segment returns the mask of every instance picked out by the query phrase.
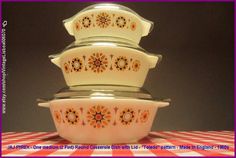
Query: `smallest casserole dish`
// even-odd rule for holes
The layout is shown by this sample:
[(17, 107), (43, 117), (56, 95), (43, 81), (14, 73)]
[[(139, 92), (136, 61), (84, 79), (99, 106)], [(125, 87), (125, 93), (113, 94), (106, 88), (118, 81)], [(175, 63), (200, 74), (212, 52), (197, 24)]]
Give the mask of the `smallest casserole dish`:
[(58, 133), (61, 137), (70, 141), (73, 143), (96, 144), (132, 143), (134, 143), (146, 136), (147, 136), (151, 129), (154, 118), (158, 109), (169, 105), (169, 100), (156, 100), (152, 98), (150, 94), (146, 91), (136, 87), (114, 86), (107, 86), (77, 86), (63, 89), (54, 95), (53, 99), (39, 99), (38, 103), (39, 106), (50, 108), (51, 114)]
[(145, 19), (140, 16), (132, 10), (124, 6), (116, 4), (112, 4), (100, 3), (102, 4), (97, 4), (89, 6), (82, 10), (72, 17), (63, 21), (65, 27), (69, 34), (75, 37), (76, 40), (78, 40), (89, 37), (102, 36), (108, 36), (123, 38), (134, 42), (138, 44), (142, 36), (147, 36), (153, 27), (153, 22)]
[(142, 87), (144, 83), (146, 77), (149, 70), (155, 67), (157, 63), (161, 61), (161, 55), (150, 54), (136, 44), (132, 43), (128, 43), (127, 40), (119, 40), (118, 42), (116, 38), (104, 38), (101, 37), (97, 38), (88, 38), (80, 41), (76, 41), (69, 46), (63, 51), (59, 54), (51, 55), (49, 57), (53, 63), (59, 67), (62, 71), (66, 82), (68, 86), (82, 85), (101, 84), (105, 85), (109, 84), (114, 85), (124, 85), (129, 86)]

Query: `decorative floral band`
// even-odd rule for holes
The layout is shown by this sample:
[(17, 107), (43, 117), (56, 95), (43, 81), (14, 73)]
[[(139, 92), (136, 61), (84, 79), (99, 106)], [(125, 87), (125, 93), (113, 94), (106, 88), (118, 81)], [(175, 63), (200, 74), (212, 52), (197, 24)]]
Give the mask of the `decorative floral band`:
[(97, 27), (103, 29), (110, 27), (118, 28), (123, 29), (129, 29), (133, 31), (135, 31), (137, 27), (137, 24), (131, 19), (124, 16), (114, 14), (110, 14), (106, 12), (99, 12), (101, 13), (87, 15), (77, 19), (74, 25), (76, 31), (78, 32), (82, 29), (95, 28)]
[[(150, 114), (149, 110), (143, 110), (137, 109), (139, 110), (135, 110), (132, 108), (125, 108), (120, 110), (118, 107), (110, 108), (100, 105), (90, 107), (87, 111), (84, 112), (84, 110), (81, 106), (78, 111), (73, 108), (68, 108), (64, 110), (54, 110), (53, 115), (53, 116), (55, 120), (58, 124), (64, 123), (62, 124), (76, 125), (80, 125), (84, 126), (88, 125), (93, 127), (94, 128), (104, 128), (110, 124), (114, 125), (115, 126), (119, 123), (125, 126), (128, 126), (134, 123), (145, 123), (148, 121)], [(112, 111), (114, 111), (114, 115), (111, 114)]]
[(137, 72), (140, 68), (141, 67), (141, 63), (139, 60), (131, 58), (130, 59), (124, 56), (121, 56), (115, 57), (114, 61), (113, 59), (114, 55), (111, 54), (109, 58), (104, 54), (102, 53), (93, 53), (93, 54), (89, 56), (88, 60), (87, 60), (85, 55), (82, 56), (84, 57), (78, 58), (80, 57), (75, 57), (71, 60), (68, 60), (68, 61), (64, 63), (64, 70), (66, 73), (79, 72), (83, 71), (88, 71), (89, 69), (95, 73), (101, 73), (109, 69), (109, 70), (113, 71), (111, 70), (115, 69), (119, 71), (125, 71), (125, 70)]

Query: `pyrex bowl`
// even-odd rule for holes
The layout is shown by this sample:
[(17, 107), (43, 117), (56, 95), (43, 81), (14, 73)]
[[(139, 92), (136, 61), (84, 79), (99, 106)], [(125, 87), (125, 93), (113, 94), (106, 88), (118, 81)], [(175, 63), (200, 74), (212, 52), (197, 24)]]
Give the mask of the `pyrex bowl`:
[(148, 93), (139, 89), (134, 87), (110, 86), (78, 86), (76, 87), (70, 87), (69, 89), (65, 89), (56, 94), (53, 99), (46, 101), (39, 100), (39, 106), (49, 107), (58, 133), (61, 137), (74, 143), (103, 144), (126, 143), (133, 143), (146, 136), (147, 136), (150, 130), (156, 113), (159, 108), (169, 105), (169, 103), (165, 101), (154, 101)]
[(146, 77), (149, 70), (150, 69), (155, 67), (157, 63), (161, 59), (161, 55), (153, 55), (146, 53), (146, 51), (137, 45), (129, 43), (126, 41), (117, 41), (113, 38), (91, 38), (84, 40), (75, 42), (64, 50), (62, 53), (54, 55), (50, 55), (51, 61), (59, 67), (60, 67), (63, 73), (66, 82), (68, 86), (80, 85), (97, 84), (125, 85), (132, 86), (141, 87), (144, 83)]
[(142, 36), (146, 36), (151, 31), (153, 26), (153, 22), (147, 20), (141, 17), (134, 11), (124, 6), (116, 4), (106, 4), (103, 3), (99, 4), (92, 5), (84, 9), (72, 17), (63, 21), (66, 28), (70, 35), (74, 36), (76, 40), (78, 40), (89, 37), (100, 36), (108, 36), (124, 38), (130, 40), (134, 42), (139, 43)]

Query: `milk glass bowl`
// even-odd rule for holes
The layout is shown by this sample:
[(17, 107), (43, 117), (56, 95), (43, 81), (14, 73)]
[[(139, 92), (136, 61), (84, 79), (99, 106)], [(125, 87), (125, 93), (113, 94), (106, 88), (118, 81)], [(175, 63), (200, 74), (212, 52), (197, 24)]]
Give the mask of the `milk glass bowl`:
[(70, 35), (74, 36), (76, 40), (80, 40), (84, 38), (102, 36), (123, 38), (134, 42), (139, 44), (141, 37), (149, 34), (153, 27), (153, 22), (145, 19), (140, 16), (132, 10), (124, 6), (116, 4), (101, 3), (89, 6), (70, 18), (63, 21), (65, 27)]
[(112, 37), (94, 37), (76, 41), (70, 45), (64, 50), (58, 54), (50, 55), (51, 61), (61, 69), (67, 85), (69, 86), (94, 84), (107, 85), (105, 84), (118, 85), (133, 86), (138, 87), (142, 87), (146, 78), (148, 71), (156, 66), (159, 61), (161, 61), (161, 55), (153, 54), (146, 51), (137, 44), (131, 42), (124, 39), (119, 39)]
[(170, 105), (167, 100), (154, 100), (147, 91), (136, 87), (112, 86), (102, 85), (104, 86), (79, 86), (63, 89), (54, 95), (53, 99), (40, 100), (38, 105), (41, 106), (50, 108), (54, 123), (60, 136), (74, 143), (104, 144), (125, 143), (134, 143), (146, 136), (147, 136), (150, 131), (154, 118), (158, 109)]

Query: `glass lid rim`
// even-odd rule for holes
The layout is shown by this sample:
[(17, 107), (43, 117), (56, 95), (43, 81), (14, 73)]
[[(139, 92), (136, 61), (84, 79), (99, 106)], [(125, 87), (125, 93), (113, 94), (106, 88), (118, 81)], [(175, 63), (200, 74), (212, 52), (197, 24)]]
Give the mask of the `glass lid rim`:
[(66, 98), (85, 98), (98, 97), (117, 98), (124, 98), (143, 99), (152, 99), (152, 97), (150, 93), (146, 90), (143, 88), (129, 86), (111, 85), (81, 85), (79, 86), (65, 87), (61, 89), (56, 93), (55, 92), (54, 97), (55, 99)]
[[(56, 58), (61, 55), (61, 54), (71, 50), (74, 49), (85, 47), (94, 47), (92, 46), (101, 47), (99, 46), (103, 47), (108, 46), (106, 47), (111, 47), (124, 48), (131, 49), (150, 55), (159, 56), (159, 57), (163, 56), (160, 54), (160, 52), (156, 54), (151, 53), (147, 51), (139, 45), (134, 43), (126, 42), (127, 40), (124, 39), (124, 41), (111, 41), (117, 39), (116, 37), (109, 37), (108, 41), (107, 39), (106, 41), (107, 37), (105, 36), (101, 37), (101, 36), (96, 38), (94, 37), (86, 38), (89, 40), (74, 41), (58, 53), (49, 55), (48, 57), (51, 59)], [(94, 41), (92, 40), (100, 38), (101, 38), (106, 40), (100, 41), (101, 40)], [(95, 45), (96, 43), (100, 43), (100, 45)]]
[[(63, 20), (63, 23), (68, 23), (66, 22), (72, 21), (80, 14), (87, 11), (91, 10), (108, 9), (118, 10), (128, 12), (133, 14), (139, 18), (144, 21), (146, 21), (152, 25), (153, 25), (153, 22), (144, 18), (137, 13), (137, 12), (130, 8), (123, 5), (111, 2), (105, 3), (107, 2), (102, 2), (100, 3), (96, 3), (88, 6), (84, 8), (75, 14), (71, 17), (67, 19)], [(100, 6), (105, 6), (101, 8)]]

